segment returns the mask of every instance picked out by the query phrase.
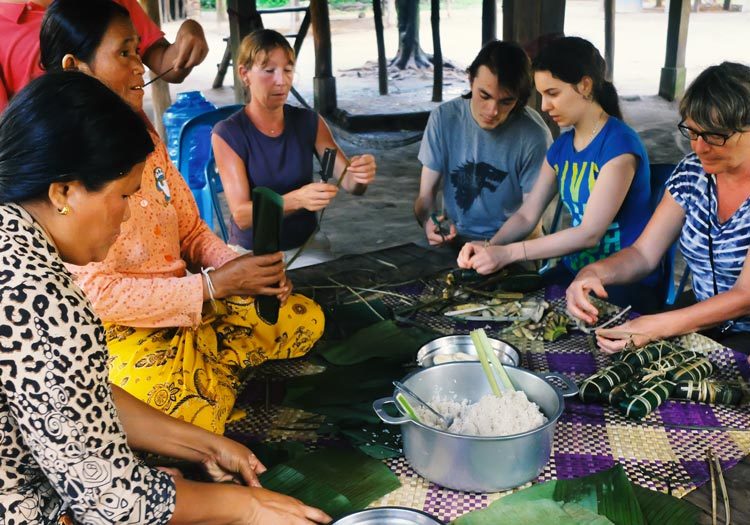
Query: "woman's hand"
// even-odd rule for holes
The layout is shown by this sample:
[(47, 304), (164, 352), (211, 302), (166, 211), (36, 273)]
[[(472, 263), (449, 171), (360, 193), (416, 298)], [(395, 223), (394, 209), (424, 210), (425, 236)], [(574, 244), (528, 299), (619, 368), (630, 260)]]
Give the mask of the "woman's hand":
[(330, 523), (332, 518), (320, 510), (306, 505), (297, 499), (261, 488), (252, 488), (250, 510), (246, 518), (241, 522), (255, 525), (270, 524), (301, 525), (307, 525), (315, 523)]
[(364, 154), (362, 155), (356, 155), (351, 158), (349, 166), (347, 170), (347, 177), (351, 177), (354, 182), (358, 184), (368, 185), (374, 181), (377, 167), (376, 165), (375, 158), (370, 154)]
[(476, 241), (471, 243), (467, 243), (460, 251), (457, 261), (459, 267), (467, 269), (474, 269), (480, 274), (485, 275), (493, 273), (500, 270), (514, 261), (510, 246), (484, 246)]
[(285, 275), (280, 283), (280, 287), (285, 291), (277, 295), (281, 305), (284, 305), (291, 294), (293, 289), (293, 285), (291, 280)]
[(241, 444), (228, 438), (217, 435), (210, 445), (211, 454), (202, 460), (202, 464), (206, 472), (214, 482), (230, 481), (247, 484), (252, 487), (262, 487), (257, 476), (266, 471), (265, 467), (249, 449)]
[(573, 316), (589, 324), (595, 324), (598, 319), (598, 310), (589, 299), (589, 295), (592, 291), (598, 298), (607, 298), (608, 295), (599, 277), (592, 271), (584, 267), (576, 276), (574, 280), (569, 286), (566, 291), (566, 310)]
[(306, 185), (291, 193), (297, 204), (295, 207), (299, 209), (304, 209), (314, 212), (325, 208), (336, 195), (339, 189), (334, 185), (322, 182), (315, 182)]
[(256, 256), (252, 254), (246, 254), (230, 261), (209, 275), (216, 290), (215, 298), (222, 298), (234, 295), (248, 295), (252, 296), (263, 295), (282, 297), (289, 294), (291, 290), (285, 279), (285, 271), (282, 251), (271, 254)]
[(596, 333), (597, 344), (604, 353), (611, 354), (644, 346), (649, 343), (664, 338), (662, 334), (664, 324), (663, 320), (660, 320), (658, 315), (646, 315), (626, 322), (620, 325), (615, 327), (597, 330)]

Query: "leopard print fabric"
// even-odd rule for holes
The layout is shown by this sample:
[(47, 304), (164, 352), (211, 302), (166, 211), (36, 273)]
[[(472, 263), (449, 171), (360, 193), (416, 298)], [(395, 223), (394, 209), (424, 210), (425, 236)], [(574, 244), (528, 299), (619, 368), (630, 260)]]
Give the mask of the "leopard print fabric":
[(175, 502), (175, 485), (169, 474), (148, 467), (135, 457), (128, 444), (114, 404), (108, 380), (107, 353), (104, 331), (88, 300), (74, 282), (53, 245), (41, 228), (23, 208), (14, 204), (1, 204), (0, 209), (0, 525), (53, 523), (62, 508), (67, 508), (78, 523), (105, 524), (167, 523), (173, 514)]

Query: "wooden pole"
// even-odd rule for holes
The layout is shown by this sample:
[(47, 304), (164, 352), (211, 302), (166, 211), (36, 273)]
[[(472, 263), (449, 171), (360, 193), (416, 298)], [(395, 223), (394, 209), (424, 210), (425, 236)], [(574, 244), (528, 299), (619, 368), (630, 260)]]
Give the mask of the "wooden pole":
[(380, 95), (384, 95), (388, 94), (387, 72), (387, 67), (385, 54), (384, 35), (383, 17), (381, 0), (373, 0), (373, 11), (376, 34), (377, 49), (378, 57), (378, 77), (379, 91)]
[(496, 0), (483, 0), (482, 5), (482, 46), (497, 38), (497, 15)]
[(685, 65), (685, 57), (690, 9), (690, 0), (671, 0), (669, 4), (667, 43), (665, 65), (661, 71), (659, 95), (667, 100), (671, 101), (684, 93), (686, 72)]
[(604, 0), (605, 22), (605, 50), (606, 76), (607, 80), (612, 81), (613, 79), (615, 44), (615, 0)]
[(433, 48), (433, 89), (432, 102), (442, 102), (443, 74), (443, 61), (440, 34), (440, 23), (439, 0), (431, 0), (431, 17)]
[[(151, 89), (153, 104), (153, 115), (152, 120), (158, 134), (164, 139), (166, 139), (166, 133), (162, 118), (165, 111), (171, 104), (171, 97), (168, 84), (162, 80), (157, 80), (151, 84)], [(161, 25), (159, 0), (146, 0), (144, 5), (146, 12), (156, 25), (160, 27)], [(151, 78), (155, 76), (155, 72), (150, 72)]]
[(331, 37), (328, 4), (327, 0), (310, 0), (311, 23), (313, 30), (315, 53), (315, 75), (313, 80), (314, 98), (314, 105), (316, 110), (323, 115), (330, 115), (337, 108), (336, 85), (333, 74)]
[(254, 30), (259, 29), (263, 27), (262, 21), (260, 15), (257, 10), (257, 5), (256, 0), (227, 0), (227, 9), (229, 17), (230, 35), (230, 42), (232, 53), (233, 72), (235, 99), (236, 103), (245, 103), (245, 91), (242, 83), (238, 76), (237, 70), (239, 45), (242, 39)]

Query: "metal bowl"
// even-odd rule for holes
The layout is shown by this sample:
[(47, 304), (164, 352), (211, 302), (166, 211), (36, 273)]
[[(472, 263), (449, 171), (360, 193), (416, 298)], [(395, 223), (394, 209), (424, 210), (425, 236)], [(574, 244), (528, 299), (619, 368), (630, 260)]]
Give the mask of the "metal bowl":
[(413, 509), (402, 507), (382, 507), (378, 508), (367, 509), (350, 514), (335, 521), (332, 525), (444, 525), (443, 522), (424, 512)]
[[(460, 353), (467, 354), (473, 357), (472, 361), (479, 361), (474, 345), (469, 335), (454, 335), (441, 337), (427, 343), (421, 347), (417, 354), (417, 362), (420, 367), (427, 368), (433, 366), (435, 357), (440, 356), (447, 356)], [(513, 366), (519, 366), (520, 360), (520, 355), (518, 349), (506, 342), (498, 339), (489, 338), (490, 344), (499, 359), (503, 364)]]
[[(564, 411), (564, 397), (577, 395), (578, 389), (573, 381), (559, 374), (549, 372), (537, 374), (519, 368), (507, 367), (507, 372), (516, 389), (524, 391), (529, 399), (537, 404), (549, 421), (539, 428), (518, 434), (494, 437), (459, 435), (427, 426), (410, 418), (395, 400), (396, 390), (392, 397), (375, 400), (373, 408), (380, 419), (386, 423), (401, 426), (404, 456), (412, 468), (425, 479), (447, 488), (475, 492), (496, 492), (519, 486), (537, 477), (549, 460), (556, 423)], [(476, 362), (454, 362), (417, 370), (401, 381), (419, 396), (429, 400), (437, 388), (442, 389), (442, 395), (474, 403), (492, 392), (481, 365)], [(386, 404), (395, 404), (400, 416), (393, 416), (384, 409)], [(563, 391), (552, 385), (550, 381), (564, 383)]]

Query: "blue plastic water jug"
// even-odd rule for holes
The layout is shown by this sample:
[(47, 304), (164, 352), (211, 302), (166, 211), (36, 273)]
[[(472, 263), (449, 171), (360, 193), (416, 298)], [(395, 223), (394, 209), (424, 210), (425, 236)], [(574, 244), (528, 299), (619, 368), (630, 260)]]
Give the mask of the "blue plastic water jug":
[[(180, 146), (180, 133), (185, 122), (196, 116), (209, 111), (215, 110), (216, 106), (210, 102), (198, 91), (177, 93), (177, 100), (163, 113), (163, 121), (166, 129), (168, 154), (172, 160), (179, 169), (178, 161)], [(210, 139), (211, 125), (199, 127), (188, 139), (190, 142), (188, 146), (189, 158), (187, 173), (183, 172), (183, 176), (187, 181), (190, 188), (195, 190), (203, 188), (206, 183), (203, 170), (210, 151)]]

